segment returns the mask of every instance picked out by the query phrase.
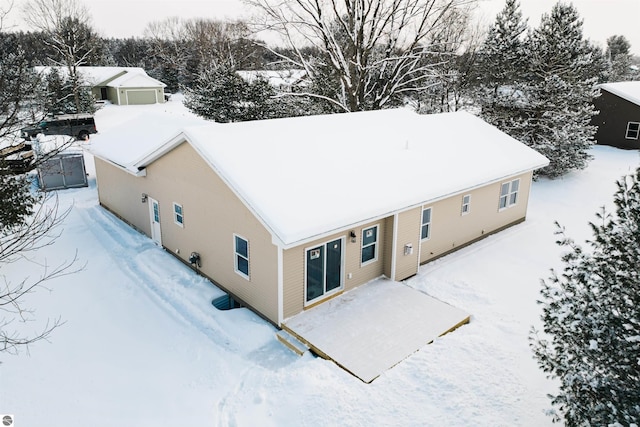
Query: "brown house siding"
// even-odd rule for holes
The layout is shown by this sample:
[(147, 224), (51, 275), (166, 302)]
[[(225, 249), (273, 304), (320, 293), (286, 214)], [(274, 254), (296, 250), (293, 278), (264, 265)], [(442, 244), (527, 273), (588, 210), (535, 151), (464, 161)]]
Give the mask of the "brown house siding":
[(632, 149), (636, 149), (640, 148), (640, 139), (625, 139), (628, 122), (640, 122), (640, 106), (635, 104), (607, 91), (602, 88), (600, 97), (594, 99), (594, 104), (599, 114), (593, 117), (592, 124), (598, 126), (596, 137), (597, 144), (614, 146), (619, 148)]
[[(98, 184), (101, 204), (125, 219), (150, 236), (149, 203), (142, 204), (140, 197), (143, 192), (159, 202), (163, 247), (187, 263), (191, 251), (199, 252), (202, 261), (201, 272), (273, 322), (278, 324), (277, 273), (277, 247), (272, 244), (271, 236), (229, 188), (192, 148), (189, 144), (184, 143), (148, 166), (146, 177), (135, 177), (96, 158), (96, 168), (100, 177)], [(250, 281), (234, 271), (234, 232), (249, 241)], [(185, 225), (181, 227), (174, 222), (173, 202), (182, 205)]]

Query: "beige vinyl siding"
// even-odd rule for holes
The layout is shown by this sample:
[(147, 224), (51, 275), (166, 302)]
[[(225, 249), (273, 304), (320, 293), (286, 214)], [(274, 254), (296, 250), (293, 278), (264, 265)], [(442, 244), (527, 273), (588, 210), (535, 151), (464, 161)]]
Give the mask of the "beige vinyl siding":
[[(432, 207), (431, 238), (421, 242), (420, 262), (423, 263), (452, 251), (459, 247), (484, 237), (511, 224), (524, 220), (526, 212), (531, 184), (532, 173), (522, 174), (490, 185), (456, 195), (432, 204), (427, 204), (423, 207)], [(503, 182), (509, 182), (519, 178), (520, 180), (517, 203), (513, 206), (505, 209), (499, 210), (500, 187)], [(471, 194), (470, 212), (462, 216), (461, 212), (463, 195)], [(417, 225), (418, 230), (421, 224), (419, 219)]]
[[(337, 239), (344, 238), (343, 258), (344, 262), (343, 277), (344, 291), (352, 289), (384, 274), (386, 248), (386, 229), (387, 221), (381, 220), (316, 240), (297, 247), (285, 250), (283, 254), (283, 267), (284, 272), (283, 285), (283, 311), (285, 319), (299, 313), (304, 310), (305, 298), (305, 271), (306, 249)], [(361, 265), (361, 246), (362, 230), (373, 226), (378, 225), (378, 238), (377, 257), (376, 261)], [(356, 241), (352, 242), (348, 234), (353, 230), (356, 235)], [(318, 299), (319, 303), (323, 299)]]
[[(416, 274), (418, 269), (418, 261), (420, 229), (422, 210), (421, 206), (413, 209), (399, 213), (398, 218), (396, 245), (396, 263), (395, 280), (403, 280)], [(413, 253), (409, 255), (405, 255), (405, 245), (411, 244), (413, 248)]]
[(132, 226), (148, 236), (151, 235), (149, 207), (147, 203), (142, 204), (141, 199), (142, 194), (146, 192), (144, 180), (127, 173), (107, 162), (95, 157), (94, 160), (97, 179), (97, 186), (100, 204), (107, 208)]
[[(132, 203), (144, 210), (144, 227), (135, 226), (145, 231), (149, 235), (150, 223), (148, 203), (142, 204), (139, 197), (143, 191), (159, 202), (163, 246), (170, 252), (186, 261), (193, 250), (200, 254), (202, 264), (200, 271), (273, 322), (278, 324), (277, 247), (272, 243), (271, 236), (262, 225), (192, 147), (188, 143), (184, 143), (147, 167), (147, 177), (136, 178), (123, 171), (110, 171), (105, 175), (101, 175), (99, 186), (105, 187), (105, 177), (116, 192), (127, 193), (128, 197), (111, 195), (102, 202), (110, 209), (125, 218), (135, 210), (135, 221), (140, 221), (137, 207), (127, 206)], [(235, 272), (234, 255), (234, 233), (248, 240), (250, 280)], [(182, 228), (175, 224), (173, 214), (173, 202), (183, 206), (184, 223)], [(119, 174), (131, 176), (126, 179), (115, 177)], [(135, 185), (120, 186), (131, 182)]]
[[(108, 100), (114, 104), (118, 104), (118, 89), (116, 88), (111, 87), (107, 87), (107, 96)], [(121, 101), (124, 102), (124, 101), (125, 100)]]
[(385, 225), (384, 228), (385, 235), (384, 238), (385, 245), (382, 249), (384, 253), (383, 252), (384, 262), (383, 269), (383, 273), (386, 277), (391, 278), (393, 265), (392, 266), (393, 241), (394, 223), (395, 217), (391, 216), (384, 220)]

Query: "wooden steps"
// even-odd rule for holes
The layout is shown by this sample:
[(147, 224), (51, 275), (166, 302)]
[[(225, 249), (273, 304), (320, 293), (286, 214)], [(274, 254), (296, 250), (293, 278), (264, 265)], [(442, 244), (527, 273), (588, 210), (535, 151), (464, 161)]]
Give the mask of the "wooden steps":
[(281, 330), (276, 333), (276, 335), (279, 341), (292, 351), (300, 356), (310, 349), (309, 347), (294, 336), (285, 330)]

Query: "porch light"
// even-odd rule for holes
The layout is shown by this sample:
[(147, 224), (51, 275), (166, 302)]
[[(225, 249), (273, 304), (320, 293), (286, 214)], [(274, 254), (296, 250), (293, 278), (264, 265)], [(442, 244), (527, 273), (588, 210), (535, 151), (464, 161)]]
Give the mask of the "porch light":
[(351, 232), (350, 230), (350, 234), (351, 242), (354, 243), (356, 242), (356, 235), (354, 231), (352, 230)]
[(148, 195), (146, 193), (142, 193), (141, 198), (141, 203), (146, 203), (148, 198)]

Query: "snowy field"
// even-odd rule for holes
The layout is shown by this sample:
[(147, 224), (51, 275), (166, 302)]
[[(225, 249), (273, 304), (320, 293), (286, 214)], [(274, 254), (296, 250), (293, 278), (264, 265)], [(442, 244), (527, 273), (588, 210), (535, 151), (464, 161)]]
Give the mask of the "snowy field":
[[(560, 248), (555, 245), (554, 220), (566, 226), (568, 234), (580, 242), (590, 237), (588, 225), (601, 205), (610, 206), (616, 179), (638, 167), (638, 152), (596, 146), (589, 168), (558, 180), (539, 180), (533, 187), (527, 221), (423, 267), (408, 284), (472, 314), (471, 323), (425, 347), (368, 385), (329, 362), (309, 354), (297, 357), (275, 339), (275, 328), (247, 310), (216, 311), (210, 304), (211, 299), (223, 293), (141, 235), (98, 206), (92, 159), (87, 155), (90, 187), (58, 192), (61, 206), (73, 206), (58, 241), (37, 253), (35, 261), (53, 266), (73, 257), (76, 251), (85, 268), (76, 274), (53, 281), (24, 302), (36, 310), (38, 321), (61, 316), (66, 323), (55, 331), (50, 342), (40, 342), (18, 356), (0, 354), (0, 414), (15, 414), (15, 426), (492, 426), (533, 426), (552, 425), (544, 411), (550, 407), (546, 394), (554, 391), (554, 386), (537, 367), (527, 344), (530, 326), (539, 324), (538, 290), (540, 278), (547, 278), (551, 267), (560, 267)], [(0, 274), (13, 282), (41, 272), (37, 264), (24, 262), (1, 267)], [(99, 131), (118, 122), (107, 120), (118, 107), (109, 107), (97, 113)], [(28, 325), (37, 330), (39, 321)]]

